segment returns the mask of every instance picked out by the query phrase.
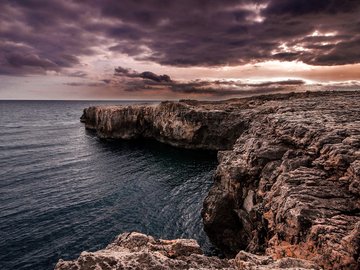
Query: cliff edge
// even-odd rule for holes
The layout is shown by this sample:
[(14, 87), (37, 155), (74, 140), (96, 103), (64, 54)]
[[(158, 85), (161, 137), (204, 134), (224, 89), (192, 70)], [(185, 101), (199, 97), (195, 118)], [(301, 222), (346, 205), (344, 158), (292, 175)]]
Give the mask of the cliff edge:
[[(246, 257), (249, 252), (271, 257), (274, 261), (289, 257), (311, 261), (326, 269), (358, 269), (360, 262), (359, 256), (360, 246), (360, 91), (347, 92), (323, 92), (274, 95), (214, 102), (204, 102), (185, 100), (178, 102), (163, 102), (158, 105), (111, 106), (86, 108), (81, 119), (87, 128), (95, 130), (99, 137), (121, 139), (150, 138), (179, 147), (218, 150), (219, 163), (214, 179), (214, 184), (205, 200), (202, 215), (206, 232), (212, 241), (230, 257)], [(57, 268), (62, 269), (86, 269), (82, 268)]]

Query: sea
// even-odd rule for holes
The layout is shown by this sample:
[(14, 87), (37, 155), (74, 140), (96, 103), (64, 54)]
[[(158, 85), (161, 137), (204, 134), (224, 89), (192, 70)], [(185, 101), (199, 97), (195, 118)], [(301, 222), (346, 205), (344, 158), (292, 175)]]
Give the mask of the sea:
[(140, 103), (140, 101), (4, 101), (0, 102), (0, 270), (52, 270), (59, 259), (70, 260), (76, 259), (82, 251), (94, 251), (104, 248), (118, 235), (123, 232), (136, 231), (165, 239), (182, 238), (192, 238), (197, 240), (206, 253), (215, 252), (204, 231), (200, 214), (203, 200), (212, 184), (214, 171), (216, 167), (216, 153), (212, 152), (179, 149), (150, 140), (124, 141), (105, 140), (97, 138), (94, 132), (86, 130), (79, 120), (84, 108), (95, 105)]

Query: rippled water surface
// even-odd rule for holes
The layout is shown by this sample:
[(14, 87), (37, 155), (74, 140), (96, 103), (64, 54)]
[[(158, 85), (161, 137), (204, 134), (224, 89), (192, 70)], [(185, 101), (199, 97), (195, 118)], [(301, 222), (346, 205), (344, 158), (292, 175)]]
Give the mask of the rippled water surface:
[(216, 166), (215, 153), (181, 150), (153, 142), (114, 142), (99, 140), (91, 132), (85, 131), (84, 126), (78, 121), (84, 107), (106, 102), (44, 101), (0, 101), (0, 269), (29, 269), (33, 270), (52, 269), (59, 258), (74, 259), (84, 250), (96, 250), (104, 247), (120, 233), (127, 231), (138, 231), (159, 237), (168, 238), (188, 237), (197, 239), (206, 251), (211, 248), (202, 228), (200, 213), (203, 199), (211, 185), (213, 172)]

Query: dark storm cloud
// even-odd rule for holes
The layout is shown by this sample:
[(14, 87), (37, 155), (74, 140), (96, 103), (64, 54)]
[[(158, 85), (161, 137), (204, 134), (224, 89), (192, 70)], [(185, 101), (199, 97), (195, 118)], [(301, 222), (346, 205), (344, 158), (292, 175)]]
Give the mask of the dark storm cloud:
[(118, 76), (123, 76), (131, 78), (139, 78), (146, 79), (160, 83), (164, 82), (167, 83), (171, 83), (172, 81), (170, 77), (170, 76), (163, 74), (165, 75), (158, 75), (152, 72), (148, 71), (143, 72), (139, 73), (129, 68), (118, 67), (116, 68), (115, 69), (115, 75)]
[(352, 12), (359, 7), (359, 0), (317, 0), (313, 1), (305, 0), (277, 0), (275, 1), (270, 1), (266, 13), (270, 15), (274, 14), (277, 15), (290, 14), (294, 16), (297, 16), (309, 14), (319, 14), (325, 13), (334, 14), (342, 12)]
[(279, 91), (292, 91), (305, 84), (305, 82), (301, 80), (270, 81), (255, 83), (251, 83), (232, 80), (202, 80), (182, 81), (172, 80), (169, 75), (158, 75), (149, 71), (141, 72), (141, 73), (131, 69), (122, 67), (117, 67), (114, 71), (114, 75), (112, 79), (106, 81), (106, 83), (116, 87), (117, 86), (123, 90), (130, 92), (142, 92), (150, 90), (163, 91), (170, 91), (176, 93), (193, 94), (202, 95), (221, 96), (242, 95), (267, 93)]
[[(342, 51), (343, 43), (349, 43), (359, 50), (360, 45), (355, 38), (358, 33), (354, 26), (360, 22), (359, 13), (360, 2), (356, 0), (345, 1), (335, 0), (322, 0), (314, 1), (296, 0), (292, 1), (278, 0), (266, 1), (179, 1), (175, 2), (165, 1), (147, 1), (140, 4), (126, 1), (115, 5), (110, 0), (102, 10), (104, 15), (128, 22), (134, 27), (143, 31), (142, 40), (136, 37), (136, 41), (149, 48), (152, 54), (143, 56), (139, 55), (138, 59), (148, 60), (167, 65), (184, 66), (200, 65), (207, 66), (222, 65), (227, 64), (232, 65), (271, 60), (291, 61), (296, 60), (315, 65), (334, 65), (348, 63), (358, 63), (360, 59), (355, 50)], [(331, 42), (311, 41), (304, 42), (315, 30), (319, 31), (319, 37), (325, 39), (328, 32), (335, 32), (338, 37)], [(290, 45), (286, 49), (281, 46), (288, 43)], [(115, 39), (122, 35), (113, 34)]]
[(44, 73), (48, 71), (60, 71), (65, 68), (72, 67), (79, 64), (79, 56), (93, 54), (92, 46), (98, 44), (98, 38), (95, 36), (84, 31), (82, 27), (81, 22), (87, 14), (86, 11), (81, 12), (81, 5), (67, 1), (44, 1), (40, 0), (10, 1), (0, 1), (0, 74), (14, 75), (25, 74)]
[(59, 0), (48, 1), (42, 0), (5, 0), (0, 2), (0, 74), (13, 74), (44, 73), (48, 71), (60, 72), (67, 68), (79, 65), (81, 56), (97, 55), (96, 48), (100, 46), (107, 47), (108, 51), (126, 54), (138, 60), (150, 61), (166, 65), (181, 66), (213, 66), (245, 64), (271, 60), (289, 61), (296, 60), (315, 65), (334, 65), (360, 63), (360, 44), (359, 40), (360, 16), (360, 1), (356, 0), (268, 0), (223, 0), (185, 0), (181, 1), (159, 0), (136, 1), (94, 0), (85, 1)]

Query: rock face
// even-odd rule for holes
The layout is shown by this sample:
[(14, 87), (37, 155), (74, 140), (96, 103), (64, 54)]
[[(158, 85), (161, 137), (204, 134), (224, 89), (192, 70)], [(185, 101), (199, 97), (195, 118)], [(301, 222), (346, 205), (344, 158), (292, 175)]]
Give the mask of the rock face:
[(210, 149), (214, 150), (225, 149), (230, 149), (243, 130), (247, 128), (247, 122), (240, 118), (238, 110), (230, 113), (212, 106), (196, 106), (193, 101), (179, 103), (169, 102), (163, 102), (156, 106), (146, 105), (116, 106), (92, 107), (85, 109), (81, 119), (85, 124), (86, 128), (96, 130), (98, 136), (104, 138), (123, 139), (152, 138), (164, 143), (179, 147), (198, 149)]
[(214, 179), (214, 184), (205, 200), (202, 213), (205, 229), (212, 242), (230, 256), (235, 256), (241, 250), (262, 254), (277, 259), (288, 257), (310, 260), (327, 269), (358, 269), (360, 262), (359, 256), (360, 248), (360, 91), (355, 92), (326, 92), (277, 95), (217, 102), (198, 102), (194, 101), (164, 102), (157, 106), (93, 107), (84, 110), (82, 120), (88, 128), (95, 129), (99, 137), (128, 139), (141, 137), (150, 138), (179, 147), (212, 149), (219, 150), (218, 155), (219, 164)]
[(326, 96), (310, 96), (279, 101), (270, 101), (258, 106), (248, 130), (239, 137), (232, 150), (219, 152), (219, 165), (216, 172), (214, 185), (205, 200), (202, 214), (206, 230), (213, 241), (228, 254), (235, 254), (242, 249), (251, 252), (263, 252), (276, 258), (287, 256), (312, 260), (327, 269), (356, 269), (359, 265), (360, 231), (359, 163), (360, 159), (360, 93), (346, 94), (339, 93)]
[(55, 270), (114, 270), (118, 269), (125, 270), (162, 270), (191, 269), (214, 270), (218, 269), (229, 270), (233, 270), (240, 269), (249, 270), (256, 266), (261, 270), (274, 269), (278, 268), (285, 269), (296, 269), (300, 270), (311, 269), (320, 269), (314, 264), (307, 261), (289, 258), (278, 260), (274, 260), (270, 257), (253, 255), (242, 251), (235, 259), (220, 259), (216, 257), (209, 257), (202, 255), (202, 251), (196, 241), (188, 239), (166, 240), (158, 240), (140, 233), (133, 232), (119, 235), (115, 241), (103, 250), (92, 252), (83, 252), (76, 261), (66, 261), (60, 260), (55, 267)]

